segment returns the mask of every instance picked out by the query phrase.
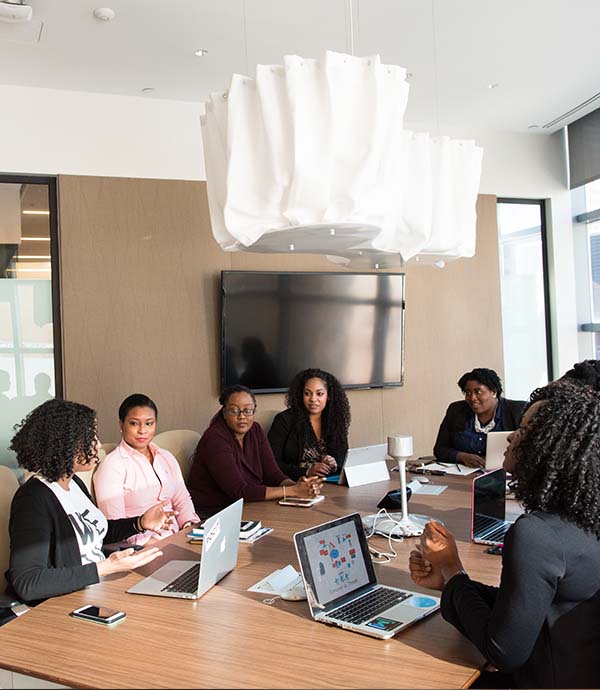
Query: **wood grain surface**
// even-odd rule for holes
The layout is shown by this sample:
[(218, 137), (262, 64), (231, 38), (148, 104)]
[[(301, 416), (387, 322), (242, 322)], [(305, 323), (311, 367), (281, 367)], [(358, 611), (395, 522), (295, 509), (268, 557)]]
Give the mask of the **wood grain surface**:
[[(74, 687), (101, 688), (214, 688), (229, 687), (252, 688), (436, 688), (465, 687), (476, 678), (483, 659), (476, 649), (437, 613), (385, 642), (311, 621), (307, 603), (278, 600), (272, 607), (262, 602), (264, 597), (246, 590), (274, 570), (290, 563), (298, 567), (291, 537), (294, 532), (355, 511), (365, 515), (376, 511), (376, 504), (386, 491), (399, 485), (395, 472), (391, 481), (351, 489), (325, 484), (326, 501), (308, 509), (279, 506), (275, 503), (246, 504), (243, 517), (260, 520), (275, 531), (254, 545), (240, 544), (238, 567), (198, 601), (131, 595), (124, 591), (168, 559), (194, 559), (201, 547), (188, 545), (185, 534), (180, 533), (162, 543), (164, 556), (140, 571), (110, 578), (83, 591), (50, 600), (0, 630), (0, 667)], [(450, 486), (443, 494), (433, 497), (413, 496), (409, 504), (410, 512), (437, 517), (457, 535), (464, 565), (471, 576), (490, 584), (498, 583), (501, 559), (484, 553), (484, 547), (469, 543), (471, 478), (431, 477), (433, 482)], [(395, 545), (399, 556), (388, 564), (374, 566), (382, 583), (416, 589), (408, 576), (407, 557), (416, 540), (412, 538)], [(126, 611), (127, 619), (111, 628), (71, 618), (68, 612), (85, 604), (98, 604)], [(384, 548), (388, 541), (377, 536), (372, 543)]]
[[(59, 177), (62, 335), (65, 397), (90, 406), (97, 411), (99, 435), (103, 442), (119, 442), (117, 407), (128, 394), (141, 391), (155, 400), (159, 409), (159, 431), (190, 428), (202, 434), (219, 407), (217, 401), (220, 391), (220, 271), (227, 270), (282, 271), (345, 271), (318, 255), (270, 255), (222, 251), (212, 236), (205, 182), (63, 176)], [(446, 406), (461, 397), (456, 382), (463, 373), (477, 366), (491, 367), (503, 376), (503, 363), (496, 196), (480, 195), (477, 204), (477, 254), (471, 258), (450, 262), (443, 270), (433, 266), (408, 265), (406, 271), (405, 383), (401, 388), (348, 390), (352, 413), (350, 447), (379, 443), (391, 434), (412, 434), (416, 455), (430, 455)], [(268, 430), (274, 412), (285, 409), (283, 394), (259, 395), (257, 419)]]

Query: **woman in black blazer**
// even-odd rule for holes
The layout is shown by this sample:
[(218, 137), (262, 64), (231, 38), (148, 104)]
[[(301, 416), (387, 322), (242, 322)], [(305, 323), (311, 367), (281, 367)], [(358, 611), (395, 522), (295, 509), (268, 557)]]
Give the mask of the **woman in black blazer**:
[(438, 461), (460, 463), (472, 467), (484, 467), (488, 433), (492, 431), (511, 431), (517, 428), (525, 405), (525, 401), (513, 401), (502, 397), (502, 385), (499, 377), (495, 371), (485, 368), (477, 368), (464, 374), (457, 382), (466, 400), (451, 403), (440, 426), (433, 452)]
[(163, 510), (163, 503), (157, 504), (138, 517), (107, 521), (94, 504), (83, 482), (74, 473), (90, 471), (98, 461), (99, 442), (97, 438), (95, 412), (87, 406), (61, 400), (49, 400), (30, 413), (12, 440), (11, 447), (16, 453), (19, 465), (35, 474), (17, 490), (12, 502), (9, 525), (10, 539), (10, 561), (7, 579), (12, 592), (24, 602), (34, 605), (47, 598), (72, 592), (98, 582), (101, 577), (112, 573), (128, 571), (146, 564), (162, 554), (156, 547), (136, 552), (132, 549), (114, 552), (107, 559), (102, 552), (102, 542), (113, 543), (147, 529), (159, 531), (174, 515)]
[(287, 476), (296, 481), (303, 476), (324, 476), (341, 471), (348, 448), (348, 432), (350, 421), (350, 408), (347, 396), (338, 380), (331, 374), (319, 369), (307, 369), (298, 373), (291, 382), (286, 398), (286, 404), (288, 409), (276, 415), (268, 434), (268, 438), (279, 467)]
[(443, 524), (431, 521), (426, 527), (419, 548), (410, 554), (409, 566), (412, 578), (418, 585), (442, 591), (441, 610), (443, 617), (472, 642), (499, 673), (489, 674), (478, 687), (499, 688), (600, 688), (598, 653), (600, 639), (600, 394), (590, 387), (562, 379), (561, 385), (554, 384), (535, 391), (517, 430), (510, 434), (503, 468), (512, 475), (510, 486), (525, 511), (509, 529), (504, 539), (501, 576), (497, 588), (471, 579), (465, 571), (455, 538)]

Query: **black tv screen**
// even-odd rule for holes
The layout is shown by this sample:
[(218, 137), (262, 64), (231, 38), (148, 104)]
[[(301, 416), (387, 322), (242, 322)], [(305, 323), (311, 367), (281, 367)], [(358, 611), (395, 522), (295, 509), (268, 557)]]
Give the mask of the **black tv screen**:
[(221, 277), (222, 301), (222, 340), (221, 377), (223, 386), (241, 383), (256, 392), (276, 392), (285, 390), (296, 373), (305, 368), (318, 367), (334, 374), (345, 387), (378, 387), (403, 385), (404, 274), (380, 273), (294, 273), (223, 271)]

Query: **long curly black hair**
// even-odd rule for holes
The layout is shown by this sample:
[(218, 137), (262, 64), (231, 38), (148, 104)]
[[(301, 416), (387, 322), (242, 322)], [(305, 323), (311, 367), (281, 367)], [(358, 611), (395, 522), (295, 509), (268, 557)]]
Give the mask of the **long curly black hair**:
[(328, 372), (317, 368), (310, 368), (299, 372), (293, 379), (286, 395), (286, 406), (292, 410), (300, 442), (305, 448), (309, 439), (314, 439), (314, 432), (309, 420), (309, 415), (304, 405), (303, 395), (306, 382), (312, 378), (319, 378), (326, 384), (328, 396), (327, 404), (323, 410), (321, 419), (322, 433), (328, 452), (334, 454), (347, 447), (348, 441), (348, 431), (351, 420), (350, 405), (346, 394), (337, 378)]
[(74, 460), (78, 459), (82, 464), (89, 464), (98, 461), (98, 454), (96, 430), (96, 414), (94, 410), (82, 404), (56, 399), (52, 399), (35, 408), (18, 426), (18, 430), (12, 439), (10, 447), (16, 453), (18, 464), (26, 470), (37, 472), (50, 481), (55, 481), (64, 476), (73, 475)]
[(559, 386), (548, 386), (532, 392), (531, 402), (544, 401), (531, 419), (514, 451), (517, 459), (511, 483), (516, 498), (522, 501), (527, 512), (536, 510), (554, 513), (584, 529), (593, 533), (600, 539), (600, 395), (591, 389), (577, 384), (567, 384)]

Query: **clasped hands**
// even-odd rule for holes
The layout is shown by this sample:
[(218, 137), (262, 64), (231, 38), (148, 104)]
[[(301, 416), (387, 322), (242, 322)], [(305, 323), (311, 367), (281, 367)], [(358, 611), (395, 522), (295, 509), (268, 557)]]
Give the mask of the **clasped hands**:
[(323, 483), (324, 479), (318, 476), (310, 476), (308, 477), (302, 477), (298, 479), (296, 485), (298, 492), (298, 496), (308, 498), (313, 498), (320, 495), (321, 486)]
[(409, 571), (414, 582), (418, 585), (438, 590), (442, 590), (449, 579), (463, 569), (455, 539), (451, 532), (441, 523), (431, 520), (425, 527), (418, 547), (409, 554)]
[(312, 476), (325, 477), (332, 473), (335, 473), (337, 469), (337, 462), (331, 455), (324, 455), (320, 461), (312, 463), (307, 472), (307, 476)]

